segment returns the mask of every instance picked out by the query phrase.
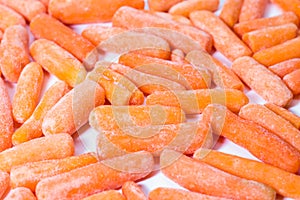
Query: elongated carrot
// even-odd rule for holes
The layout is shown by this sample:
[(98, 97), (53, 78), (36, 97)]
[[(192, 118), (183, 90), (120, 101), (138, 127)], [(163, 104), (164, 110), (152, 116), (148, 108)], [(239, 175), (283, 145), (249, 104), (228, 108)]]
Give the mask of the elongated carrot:
[(188, 18), (181, 15), (176, 15), (164, 12), (155, 12), (154, 14), (161, 17), (166, 19), (175, 21), (179, 23), (181, 23), (187, 25), (192, 25), (189, 19)]
[(0, 5), (0, 30), (4, 31), (4, 30), (10, 26), (15, 25), (21, 25), (25, 26), (26, 24), (25, 19), (20, 15), (16, 12), (8, 7), (4, 6), (5, 5)]
[(256, 104), (248, 104), (241, 108), (241, 109), (239, 113), (239, 116), (245, 119), (250, 120), (258, 124), (271, 131), (278, 136), (290, 144), (294, 147), (300, 152), (300, 131), (296, 128), (288, 121), (278, 115), (266, 107), (262, 105)]
[(264, 99), (269, 103), (273, 103), (280, 106), (284, 106), (288, 104), (291, 100), (293, 96), (292, 92), (287, 88), (283, 81), (264, 66), (260, 64), (251, 57), (242, 57), (235, 60), (232, 65), (232, 69), (249, 87), (255, 91)]
[(17, 81), (24, 66), (30, 62), (29, 58), (28, 47), (29, 37), (27, 31), (24, 26), (18, 25), (14, 25), (6, 29), (3, 36), (0, 47), (3, 50), (0, 50), (0, 63), (1, 71), (3, 75), (8, 81), (13, 82), (17, 82)]
[(69, 86), (73, 87), (77, 84), (82, 82), (85, 78), (86, 74), (86, 71), (83, 65), (75, 57), (55, 43), (51, 41), (44, 39), (40, 39), (33, 42), (30, 47), (30, 52), (35, 61), (41, 65), (45, 70), (54, 75), (61, 80), (65, 81)]
[[(295, 198), (300, 198), (300, 192), (298, 189), (300, 186), (300, 177), (294, 174), (278, 168), (271, 165), (249, 159), (227, 154), (211, 150), (203, 156), (203, 150), (198, 150), (194, 155), (194, 159), (200, 159), (205, 162), (209, 164), (227, 172), (246, 179), (250, 180), (254, 180), (268, 185), (276, 190), (276, 192), (286, 197)], [(251, 173), (247, 172), (251, 171)]]
[(189, 17), (189, 14), (194, 11), (201, 10), (205, 10), (212, 11), (212, 12), (217, 10), (219, 5), (219, 0), (212, 0), (208, 1), (204, 0), (189, 0), (181, 2), (177, 4), (176, 4), (169, 9), (169, 13), (177, 15), (182, 15), (186, 17)]
[(289, 88), (290, 88), (294, 95), (296, 95), (300, 94), (300, 69), (298, 69), (288, 74), (283, 77), (283, 80)]
[(19, 187), (25, 187), (29, 189), (34, 193), (36, 186), (38, 182), (45, 178), (70, 171), (74, 169), (82, 167), (97, 162), (96, 154), (88, 153), (86, 154), (82, 154), (78, 156), (66, 157), (66, 158), (50, 160), (46, 160), (35, 162), (31, 162), (20, 165), (13, 167), (10, 173), (11, 185), (12, 188)]
[(263, 184), (257, 182), (244, 179), (230, 174), (207, 164), (202, 161), (198, 160), (182, 155), (176, 152), (168, 151), (163, 152), (160, 158), (161, 163), (165, 164), (162, 169), (163, 174), (177, 183), (182, 186), (192, 191), (214, 196), (227, 198), (246, 199), (246, 198), (253, 199), (274, 199), (276, 194), (273, 189)]
[(209, 11), (195, 11), (190, 14), (190, 18), (193, 24), (197, 27), (207, 32), (212, 35), (214, 42), (215, 48), (228, 58), (228, 59), (232, 61), (239, 57), (244, 56), (251, 56), (252, 52), (234, 33), (222, 20), (213, 13)]
[[(222, 135), (235, 143), (245, 148), (255, 156), (264, 162), (293, 173), (297, 172), (299, 168), (299, 153), (296, 149), (286, 142), (271, 132), (259, 125), (249, 120), (243, 119), (229, 111), (226, 107), (217, 104), (213, 104), (206, 107), (206, 108), (203, 112), (203, 120), (207, 122), (211, 123), (214, 134), (215, 133), (218, 135)], [(286, 149), (283, 152), (282, 149)]]
[(0, 172), (0, 199), (2, 196), (6, 191), (9, 187), (10, 181), (10, 177), (8, 173), (1, 171)]
[(248, 45), (252, 50), (253, 52), (257, 52), (264, 49), (280, 44), (296, 37), (297, 33), (298, 27), (292, 23), (291, 23), (283, 25), (268, 27), (257, 30), (244, 34), (242, 38), (244, 42), (248, 44)]
[(142, 190), (137, 183), (136, 183), (132, 181), (126, 181), (122, 186), (122, 192), (124, 196), (125, 196), (127, 200), (147, 200), (147, 198), (143, 191)]
[(228, 26), (232, 28), (238, 21), (241, 10), (244, 0), (226, 0), (222, 8), (221, 7), (221, 12), (219, 16)]
[[(63, 199), (67, 200), (69, 199), (78, 200), (93, 194), (106, 190), (116, 189), (117, 188), (127, 181), (135, 181), (145, 177), (153, 170), (154, 164), (153, 158), (151, 154), (146, 152), (141, 152), (132, 154), (103, 161), (83, 167), (75, 169), (69, 172), (64, 173), (44, 179), (37, 184), (36, 193), (37, 198), (42, 200)], [(77, 183), (75, 184), (69, 184), (71, 183)]]
[(148, 1), (149, 7), (149, 9), (152, 11), (167, 11), (174, 5), (184, 0), (150, 0)]
[(183, 51), (179, 49), (174, 49), (171, 54), (171, 61), (176, 62), (180, 64), (181, 64), (187, 63), (185, 64), (189, 63), (185, 61), (185, 56)]
[(1, 98), (0, 107), (0, 152), (12, 146), (12, 140), (11, 138), (14, 131), (14, 125), (12, 113), (12, 106), (10, 100), (10, 99), (5, 83), (0, 76), (0, 100)]
[(109, 190), (105, 191), (98, 193), (95, 194), (84, 198), (81, 200), (126, 200), (124, 196), (122, 194), (115, 190)]
[[(238, 112), (242, 106), (246, 105), (249, 101), (246, 95), (242, 92), (238, 90), (232, 89), (225, 89), (227, 90), (219, 89), (203, 89), (201, 90), (175, 91), (173, 92), (169, 91), (157, 92), (148, 96), (146, 100), (146, 105), (160, 105), (176, 107), (182, 108), (186, 114), (197, 114), (202, 113), (206, 106), (213, 103), (216, 103), (224, 105), (230, 110), (234, 112)], [(168, 101), (165, 100), (168, 99)]]
[(262, 18), (264, 14), (266, 7), (268, 3), (268, 0), (244, 0), (241, 10), (239, 18), (239, 22), (242, 22)]
[(287, 1), (281, 0), (271, 0), (271, 2), (280, 6), (283, 10), (287, 11), (291, 11), (295, 13), (299, 18), (300, 16), (300, 11), (299, 6), (300, 8), (300, 2), (296, 0), (291, 0)]
[(37, 105), (39, 100), (40, 94), (42, 87), (44, 76), (43, 69), (38, 63), (32, 62), (28, 64), (27, 64), (22, 71), (18, 81), (12, 103), (12, 108), (13, 116), (15, 121), (22, 124), (23, 123), (31, 116)]
[(34, 139), (30, 141), (23, 143), (11, 148), (4, 151), (0, 153), (0, 170), (7, 171), (5, 172), (10, 172), (11, 168), (14, 166), (27, 163), (27, 162), (31, 162), (43, 160), (52, 159), (64, 158), (70, 156), (74, 153), (74, 146), (73, 139), (67, 134), (63, 133), (45, 137)]
[(17, 187), (19, 188), (12, 189), (3, 200), (36, 200), (36, 197), (35, 196), (28, 188), (24, 187)]
[(295, 59), (290, 59), (276, 64), (269, 67), (269, 69), (280, 77), (282, 78), (286, 75), (292, 72), (297, 69), (300, 69), (300, 58), (293, 58)]
[[(178, 32), (188, 36), (193, 39), (205, 50), (210, 52), (212, 47), (212, 38), (206, 33), (194, 27), (175, 22), (176, 21), (168, 20), (164, 19), (148, 12), (142, 11), (132, 8), (124, 6), (117, 11), (114, 15), (112, 22), (113, 22), (113, 26), (118, 27), (132, 29), (151, 27), (162, 28), (162, 27), (174, 31), (178, 31)], [(129, 23), (133, 21), (136, 23)]]

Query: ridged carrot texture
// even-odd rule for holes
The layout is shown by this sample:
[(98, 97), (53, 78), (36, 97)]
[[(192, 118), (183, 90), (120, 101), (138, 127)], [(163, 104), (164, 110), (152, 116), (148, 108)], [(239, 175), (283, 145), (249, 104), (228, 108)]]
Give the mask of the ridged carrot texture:
[(300, 94), (300, 69), (298, 69), (288, 74), (283, 77), (283, 80), (288, 87), (290, 88), (294, 95), (296, 95)]
[(221, 12), (219, 16), (220, 18), (221, 19), (231, 28), (238, 22), (240, 13), (244, 0), (225, 0), (225, 2), (222, 8), (221, 7)]
[(181, 15), (176, 15), (165, 12), (157, 12), (159, 11), (155, 12), (155, 15), (159, 16), (165, 19), (176, 21), (176, 22), (181, 23), (187, 25), (192, 25), (189, 19), (187, 18), (189, 17), (185, 17)]
[(175, 182), (191, 191), (214, 196), (232, 199), (267, 199), (274, 200), (276, 192), (269, 187), (263, 184), (257, 182), (244, 179), (230, 174), (220, 170), (199, 160), (194, 159), (180, 154), (178, 152), (167, 150), (161, 155), (160, 160), (163, 174)]
[(126, 181), (122, 186), (122, 192), (126, 199), (129, 200), (147, 200), (147, 198), (145, 194), (142, 190), (140, 186), (136, 183), (132, 181)]
[(271, 2), (280, 6), (283, 10), (287, 11), (291, 11), (295, 13), (299, 18), (300, 16), (300, 11), (299, 6), (300, 8), (300, 2), (296, 0), (287, 0), (289, 1), (281, 0), (271, 0)]
[(279, 63), (271, 66), (269, 68), (272, 72), (276, 74), (280, 77), (282, 78), (286, 75), (298, 69), (300, 69), (300, 58), (293, 58), (295, 59), (290, 59)]
[(246, 149), (256, 157), (264, 162), (293, 173), (297, 172), (299, 168), (299, 152), (293, 147), (288, 143), (283, 140), (277, 136), (272, 132), (253, 122), (252, 121), (243, 119), (229, 111), (226, 107), (217, 104), (213, 104), (206, 107), (203, 113), (203, 120), (208, 123), (210, 123), (215, 134), (223, 136)]
[(19, 14), (12, 9), (6, 6), (2, 5), (0, 5), (0, 30), (4, 31), (7, 28), (13, 25), (21, 25), (25, 26), (26, 24), (25, 19)]
[(174, 5), (184, 0), (149, 0), (148, 3), (149, 5), (149, 9), (152, 11), (160, 11), (162, 12), (167, 11)]
[(81, 83), (85, 79), (86, 71), (83, 65), (71, 54), (64, 49), (53, 42), (49, 40), (44, 39), (40, 39), (33, 42), (30, 47), (30, 52), (35, 61), (41, 65), (44, 69), (55, 76), (59, 79), (65, 81), (69, 86), (73, 87), (77, 84)]
[(115, 190), (109, 190), (105, 191), (98, 193), (92, 195), (84, 198), (81, 200), (126, 200), (126, 198), (119, 192)]
[(256, 19), (262, 18), (264, 16), (265, 10), (267, 6), (268, 2), (268, 0), (244, 0), (239, 17), (239, 22), (250, 21)]
[(17, 187), (19, 188), (12, 189), (3, 200), (37, 200), (37, 199), (33, 193), (33, 192), (28, 189), (29, 188), (23, 187)]
[(10, 183), (10, 177), (8, 173), (1, 171), (0, 172), (0, 199), (2, 196), (6, 191), (9, 187)]
[(182, 64), (186, 63), (186, 64), (189, 62), (185, 61), (185, 55), (183, 51), (179, 49), (175, 49), (173, 50), (172, 51), (170, 60), (173, 62), (176, 62)]
[(39, 138), (29, 141), (21, 144), (6, 150), (0, 153), (0, 169), (6, 172), (10, 172), (12, 167), (18, 165), (24, 164), (30, 162), (52, 159), (64, 158), (73, 155), (74, 151), (74, 146), (73, 139), (67, 134), (60, 134)]
[(44, 179), (38, 183), (36, 190), (36, 195), (39, 200), (66, 199), (64, 200), (78, 200), (96, 193), (103, 192), (101, 191), (116, 189), (123, 185), (127, 181), (136, 181), (145, 177), (153, 170), (154, 162), (152, 155), (146, 152), (141, 152), (137, 153), (131, 154), (125, 156), (119, 157), (88, 165), (84, 167), (78, 168), (68, 172)]

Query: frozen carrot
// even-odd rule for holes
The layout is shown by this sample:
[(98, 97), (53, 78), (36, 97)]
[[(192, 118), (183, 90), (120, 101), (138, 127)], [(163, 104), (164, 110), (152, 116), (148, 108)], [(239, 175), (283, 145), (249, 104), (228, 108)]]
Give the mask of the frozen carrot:
[(13, 82), (17, 82), (17, 81), (24, 66), (30, 62), (29, 58), (28, 47), (29, 37), (27, 31), (24, 26), (18, 25), (14, 25), (6, 29), (3, 36), (0, 47), (1, 48), (0, 53), (0, 63), (1, 71), (6, 80)]
[(85, 78), (86, 74), (86, 71), (83, 65), (72, 55), (64, 49), (59, 46), (55, 43), (51, 41), (44, 39), (40, 39), (33, 42), (30, 47), (30, 52), (35, 61), (41, 65), (45, 70), (54, 75), (59, 79), (65, 81), (69, 86), (73, 87), (77, 84), (82, 82)]
[(297, 27), (299, 24), (299, 20), (297, 16), (292, 12), (285, 12), (280, 15), (272, 17), (256, 19), (239, 23), (235, 25), (234, 26), (234, 31), (240, 36), (248, 32), (272, 26), (276, 26), (285, 24), (290, 23), (294, 23)]
[(81, 200), (126, 200), (124, 196), (122, 194), (115, 190), (109, 190), (105, 191), (98, 193), (95, 194), (84, 198)]
[(51, 0), (40, 0), (40, 2), (42, 2), (46, 8), (47, 8), (50, 1)]
[[(203, 149), (197, 151), (194, 155), (194, 159), (200, 159), (205, 162), (220, 169), (237, 176), (256, 181), (266, 184), (275, 189), (277, 193), (283, 196), (293, 198), (300, 198), (300, 192), (298, 188), (300, 187), (300, 179), (299, 175), (294, 174), (278, 168), (271, 165), (249, 159), (227, 154), (219, 152), (213, 150), (209, 150), (209, 152), (203, 152)], [(205, 153), (205, 156), (202, 154)]]
[(0, 5), (0, 30), (4, 31), (4, 30), (10, 26), (15, 25), (21, 25), (25, 26), (26, 24), (25, 19), (20, 15), (16, 12), (8, 7), (4, 6), (5, 5)]
[(125, 196), (127, 200), (147, 200), (147, 198), (143, 191), (142, 190), (137, 183), (136, 183), (132, 181), (126, 181), (122, 186), (122, 192), (124, 196)]
[(242, 106), (246, 105), (249, 101), (246, 95), (242, 92), (238, 90), (232, 89), (225, 89), (227, 90), (219, 89), (204, 89), (200, 90), (175, 91), (174, 92), (170, 91), (157, 92), (148, 96), (146, 100), (146, 105), (162, 105), (166, 106), (179, 107), (183, 109), (186, 114), (197, 114), (202, 113), (206, 106), (210, 104), (215, 103), (226, 105), (227, 108), (233, 112), (238, 112)]
[(228, 59), (232, 61), (239, 57), (244, 56), (251, 56), (252, 52), (234, 33), (222, 20), (213, 13), (209, 11), (195, 11), (190, 14), (190, 18), (193, 24), (197, 27), (207, 32), (212, 35), (214, 42), (215, 48), (228, 58)]
[(37, 198), (35, 196), (28, 188), (24, 187), (19, 187), (11, 190), (10, 191), (7, 195), (3, 200), (37, 200)]
[(188, 1), (183, 1), (177, 4), (176, 4), (169, 9), (169, 13), (172, 14), (177, 15), (181, 15), (187, 17), (189, 17), (189, 14), (194, 11), (201, 10), (205, 10), (212, 11), (212, 12), (217, 10), (219, 5), (219, 0), (209, 0), (211, 1), (203, 0), (186, 0)]
[(300, 162), (299, 161), (299, 152), (293, 147), (291, 145), (280, 138), (272, 132), (253, 122), (252, 121), (243, 119), (229, 111), (226, 107), (217, 104), (213, 104), (206, 107), (206, 108), (203, 112), (203, 120), (211, 124), (214, 133), (225, 137), (237, 144), (245, 148), (256, 157), (264, 162), (287, 171), (294, 173), (298, 171)]
[(276, 26), (268, 27), (257, 30), (250, 32), (244, 34), (242, 38), (245, 43), (251, 48), (253, 52), (257, 52), (264, 49), (280, 44), (296, 37), (298, 28), (295, 24), (291, 23), (288, 24), (287, 24)]
[(52, 0), (49, 4), (49, 14), (66, 24), (78, 24), (87, 23), (106, 22), (111, 21), (114, 14), (120, 7), (124, 6), (128, 6), (139, 9), (144, 9), (144, 0), (78, 0)]
[(161, 17), (165, 19), (172, 20), (177, 22), (180, 23), (187, 25), (192, 25), (189, 19), (188, 18), (181, 15), (175, 15), (164, 12), (155, 12), (154, 14)]
[[(114, 15), (112, 22), (113, 22), (113, 26), (118, 27), (132, 29), (151, 27), (169, 29), (173, 31), (177, 31), (182, 34), (188, 36), (192, 39), (196, 41), (206, 51), (210, 52), (212, 48), (212, 38), (206, 33), (194, 27), (186, 25), (170, 20), (164, 19), (153, 14), (145, 11), (141, 11), (136, 9), (125, 6), (119, 9)], [(169, 35), (166, 37), (170, 37)]]
[(240, 13), (244, 0), (226, 0), (222, 8), (221, 7), (221, 12), (219, 16), (220, 18), (221, 19), (231, 28), (238, 22)]
[(66, 199), (78, 200), (96, 193), (117, 188), (127, 181), (135, 181), (145, 177), (153, 170), (154, 162), (152, 155), (146, 152), (140, 152), (110, 159), (93, 164), (88, 165), (84, 167), (78, 168), (71, 171), (41, 180), (37, 185), (36, 190), (36, 195), (39, 200)]
[(152, 11), (158, 11), (162, 12), (163, 11), (167, 11), (174, 5), (178, 3), (184, 1), (182, 0), (148, 0), (149, 8)]
[(94, 45), (80, 35), (75, 32), (70, 28), (62, 23), (58, 20), (46, 14), (40, 14), (33, 19), (30, 24), (30, 29), (35, 38), (42, 38), (50, 40), (56, 43), (69, 52), (82, 62), (84, 63), (86, 68), (90, 69), (94, 65), (97, 60), (97, 53)]
[(27, 64), (22, 71), (18, 80), (15, 93), (13, 97), (12, 105), (12, 109), (13, 115), (15, 121), (21, 124), (25, 122), (32, 114), (36, 107), (38, 103), (43, 83), (44, 75), (42, 67), (37, 63), (33, 62)]
[(266, 107), (278, 115), (289, 121), (290, 123), (298, 129), (300, 128), (300, 117), (298, 116), (292, 112), (286, 109), (271, 103), (267, 103), (263, 105), (267, 106)]
[(297, 69), (300, 69), (300, 58), (293, 58), (295, 59), (290, 59), (276, 64), (269, 67), (269, 69), (280, 77), (282, 78), (286, 75)]
[(34, 193), (36, 186), (38, 182), (45, 178), (70, 171), (74, 169), (82, 167), (97, 162), (96, 154), (88, 153), (77, 156), (73, 156), (60, 159), (46, 160), (35, 162), (31, 162), (16, 166), (11, 169), (10, 175), (11, 187), (15, 188), (16, 187), (25, 187), (29, 189)]
[[(0, 43), (3, 37), (3, 33), (0, 29)], [(0, 68), (0, 77), (1, 75), (1, 66)], [(1, 48), (0, 50), (1, 52)]]
[(268, 3), (268, 0), (244, 0), (239, 17), (239, 22), (242, 22), (262, 18), (264, 15), (265, 10)]
[(299, 6), (300, 8), (300, 2), (297, 0), (287, 0), (289, 1), (281, 0), (271, 0), (271, 2), (280, 6), (283, 10), (287, 11), (291, 11), (295, 13), (299, 18), (300, 16), (300, 11)]
[(241, 108), (241, 109), (239, 113), (239, 116), (245, 119), (250, 120), (273, 132), (275, 134), (290, 144), (294, 147), (300, 152), (300, 131), (291, 124), (291, 123), (275, 113), (266, 107), (262, 105), (256, 104), (248, 104)]
[(74, 145), (72, 137), (67, 134), (63, 133), (62, 134), (58, 134), (40, 138), (34, 139), (30, 141), (20, 144), (4, 151), (0, 153), (0, 169), (6, 172), (10, 172), (11, 168), (14, 166), (24, 164), (30, 162), (45, 160), (52, 159), (64, 158), (73, 155), (74, 151)]
[(9, 95), (4, 81), (3, 81), (1, 77), (0, 78), (0, 100), (1, 98), (0, 105), (0, 152), (12, 146), (12, 142), (11, 138), (14, 131), (14, 124), (12, 114), (12, 108)]
[(104, 104), (105, 100), (105, 93), (102, 87), (95, 82), (90, 80), (86, 80), (78, 85), (70, 91), (64, 96), (48, 111), (43, 120), (42, 125), (42, 131), (44, 135), (48, 135), (60, 133), (67, 133), (71, 135), (75, 133), (82, 126), (87, 123), (89, 114), (94, 107)]
[[(286, 106), (290, 102), (293, 97), (292, 93), (280, 78), (274, 74), (264, 66), (258, 63), (257, 61), (250, 57), (245, 56), (237, 59), (233, 62), (232, 66), (232, 70), (252, 89), (258, 93), (263, 99), (270, 103), (273, 103), (280, 106)], [(269, 59), (273, 59), (270, 56)]]
[(288, 87), (290, 88), (294, 95), (296, 95), (300, 94), (300, 69), (298, 69), (288, 74), (283, 77), (283, 80)]
[(9, 187), (10, 183), (10, 177), (8, 173), (1, 171), (0, 172), (0, 199)]
[(177, 152), (169, 150), (165, 150), (161, 155), (160, 160), (161, 166), (163, 162), (162, 170), (163, 174), (180, 185), (188, 189), (193, 192), (198, 192), (203, 194), (232, 199), (274, 199), (276, 194), (273, 189), (261, 183), (254, 181), (249, 180), (232, 175), (226, 172), (220, 170), (200, 160), (198, 160), (182, 155)]
[(171, 61), (176, 62), (182, 64), (187, 63), (185, 60), (185, 56), (183, 51), (179, 49), (174, 49), (171, 54)]

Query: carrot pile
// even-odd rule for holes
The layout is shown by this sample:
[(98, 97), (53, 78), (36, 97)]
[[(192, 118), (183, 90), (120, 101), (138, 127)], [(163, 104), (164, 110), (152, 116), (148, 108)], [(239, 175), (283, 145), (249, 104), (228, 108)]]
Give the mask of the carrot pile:
[[(92, 200), (97, 199), (132, 200), (148, 200), (253, 199), (275, 200), (279, 196), (300, 199), (300, 113), (293, 110), (299, 108), (300, 82), (300, 42), (299, 31), (300, 3), (296, 0), (176, 0), (0, 0), (0, 199), (45, 200), (61, 199), (66, 200)], [(251, 159), (220, 152), (223, 141), (229, 140), (252, 155)], [(146, 182), (161, 176), (181, 188), (157, 185), (149, 189)], [(270, 4), (282, 10), (278, 15), (267, 17)], [(261, 98), (262, 103), (255, 103), (251, 96), (253, 92)]]

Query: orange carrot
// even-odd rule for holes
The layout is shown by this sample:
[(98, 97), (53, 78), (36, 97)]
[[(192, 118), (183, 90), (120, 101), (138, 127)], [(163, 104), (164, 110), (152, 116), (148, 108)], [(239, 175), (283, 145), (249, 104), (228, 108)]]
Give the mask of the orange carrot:
[(184, 64), (184, 63), (188, 64), (187, 63), (185, 60), (185, 56), (183, 51), (179, 49), (174, 49), (171, 54), (171, 61), (176, 62), (180, 64)]
[(10, 183), (10, 177), (8, 173), (1, 171), (0, 172), (0, 199), (9, 187)]
[(222, 105), (215, 104), (207, 106), (203, 113), (203, 120), (211, 124), (214, 133), (221, 135), (227, 138), (237, 144), (245, 148), (255, 156), (264, 162), (293, 173), (297, 172), (299, 168), (299, 153), (296, 149), (273, 133), (264, 128), (257, 124), (249, 120), (246, 120), (239, 117), (231, 112)]
[(29, 189), (34, 193), (36, 186), (38, 182), (45, 178), (70, 171), (74, 169), (82, 167), (97, 162), (96, 154), (88, 153), (77, 156), (68, 157), (60, 159), (50, 160), (46, 160), (35, 162), (31, 162), (16, 166), (12, 168), (10, 173), (11, 187), (15, 188), (16, 187), (25, 187)]
[(3, 81), (1, 77), (0, 78), (0, 97), (1, 101), (0, 106), (0, 152), (12, 146), (12, 143), (11, 138), (14, 131), (14, 126), (12, 114), (12, 108), (9, 95), (4, 81)]
[(5, 5), (0, 5), (0, 30), (4, 31), (7, 28), (13, 25), (21, 25), (25, 26), (26, 24), (25, 19), (20, 15), (16, 12), (8, 7), (4, 6)]
[[(3, 37), (3, 33), (0, 29), (0, 43)], [(1, 75), (1, 67), (0, 69), (0, 77)], [(0, 50), (1, 52), (1, 48)]]
[(181, 15), (187, 17), (189, 17), (189, 14), (194, 11), (201, 10), (205, 10), (212, 11), (212, 12), (217, 10), (219, 5), (219, 0), (209, 0), (211, 1), (203, 0), (188, 0), (186, 1), (181, 2), (177, 4), (176, 4), (170, 8), (169, 13), (172, 14), (177, 15)]
[(24, 68), (20, 75), (19, 79), (17, 83), (16, 90), (13, 99), (12, 104), (12, 108), (13, 116), (15, 121), (22, 124), (23, 123), (30, 117), (35, 109), (37, 104), (38, 104), (40, 94), (42, 87), (44, 76), (43, 69), (38, 63), (32, 62), (28, 64), (24, 67)]
[(0, 153), (0, 169), (6, 172), (10, 172), (11, 168), (14, 166), (24, 164), (30, 162), (52, 159), (64, 158), (70, 156), (74, 153), (74, 146), (73, 139), (67, 134), (63, 133), (45, 137), (34, 139), (30, 141), (23, 143), (11, 148), (4, 151)]
[(239, 57), (244, 56), (250, 56), (252, 53), (250, 49), (242, 42), (224, 22), (218, 17), (213, 13), (209, 11), (195, 11), (190, 14), (190, 18), (193, 24), (197, 27), (211, 34), (213, 38), (215, 48), (228, 58), (228, 59), (232, 61)]
[(268, 102), (273, 103), (280, 106), (285, 106), (290, 102), (293, 97), (292, 93), (287, 87), (281, 79), (270, 71), (264, 66), (260, 64), (252, 58), (247, 56), (236, 59), (232, 65), (232, 70), (252, 89), (257, 92), (260, 96)]
[(1, 42), (0, 49), (1, 47), (0, 54), (0, 63), (1, 71), (3, 75), (8, 81), (13, 82), (17, 82), (17, 81), (24, 66), (30, 62), (29, 58), (28, 47), (29, 37), (27, 31), (23, 26), (19, 25), (13, 25), (15, 26), (11, 26), (5, 30), (2, 41)]
[(297, 69), (300, 69), (300, 58), (293, 58), (295, 59), (291, 59), (281, 62), (269, 67), (269, 69), (280, 77), (282, 78), (286, 75), (292, 72)]
[(181, 15), (177, 15), (171, 14), (164, 12), (155, 12), (154, 14), (168, 20), (172, 20), (177, 22), (180, 23), (187, 25), (192, 25), (189, 19), (188, 18)]
[(283, 77), (283, 80), (289, 88), (290, 88), (294, 95), (296, 95), (300, 94), (300, 69), (298, 69), (288, 74)]
[(264, 49), (277, 45), (294, 38), (298, 35), (297, 34), (298, 27), (292, 23), (291, 23), (283, 25), (268, 27), (257, 30), (244, 34), (242, 38), (244, 42), (248, 44), (248, 45), (252, 50), (253, 52), (257, 52)]
[(247, 180), (227, 173), (207, 164), (202, 161), (191, 158), (170, 150), (163, 152), (160, 158), (160, 162), (164, 164), (162, 170), (163, 174), (177, 183), (182, 186), (194, 192), (198, 192), (204, 194), (233, 199), (274, 199), (276, 194), (273, 189), (265, 185), (258, 182)]
[(33, 42), (30, 47), (30, 52), (35, 61), (40, 64), (45, 70), (54, 75), (61, 80), (65, 81), (69, 86), (73, 87), (77, 84), (82, 82), (85, 78), (86, 74), (86, 71), (83, 65), (73, 56), (68, 52), (53, 42), (45, 39), (40, 39)]
[(231, 29), (238, 21), (240, 13), (244, 0), (226, 0), (222, 8), (221, 7), (221, 12), (219, 16), (221, 20), (222, 19)]
[(271, 0), (271, 2), (280, 6), (283, 10), (287, 11), (291, 11), (295, 13), (299, 18), (300, 16), (300, 2), (296, 0), (287, 0), (289, 1), (281, 0)]
[(98, 193), (95, 194), (84, 198), (81, 200), (126, 200), (124, 196), (122, 194), (115, 190), (109, 190), (105, 191)]
[(142, 0), (94, 0), (52, 0), (49, 4), (49, 14), (66, 24), (77, 24), (88, 23), (105, 22), (110, 21), (114, 14), (120, 7), (124, 6), (128, 6), (139, 9), (144, 9), (144, 1)]
[(242, 92), (238, 90), (232, 89), (225, 89), (227, 90), (219, 89), (203, 89), (201, 90), (175, 91), (174, 92), (168, 91), (156, 92), (148, 96), (146, 100), (146, 105), (160, 105), (176, 107), (182, 108), (186, 114), (197, 114), (202, 113), (206, 106), (210, 104), (215, 103), (225, 105), (233, 112), (239, 112), (240, 108), (249, 102), (247, 96)]
[(35, 196), (28, 188), (24, 187), (17, 187), (19, 188), (12, 189), (3, 200), (37, 200)]
[(148, 0), (149, 8), (152, 11), (167, 11), (174, 5), (178, 3), (184, 1), (182, 0)]
[(266, 7), (268, 3), (268, 0), (244, 0), (241, 10), (239, 18), (239, 22), (250, 21), (256, 19), (262, 18), (264, 14)]
[(147, 200), (147, 198), (143, 191), (142, 190), (139, 186), (139, 185), (132, 181), (126, 181), (122, 186), (122, 192), (124, 196), (125, 196), (127, 200)]
[(40, 2), (42, 2), (46, 8), (47, 8), (50, 1), (51, 0), (40, 0)]

